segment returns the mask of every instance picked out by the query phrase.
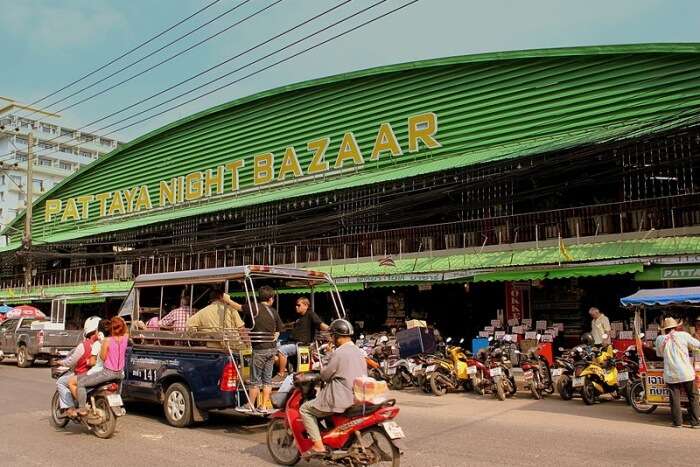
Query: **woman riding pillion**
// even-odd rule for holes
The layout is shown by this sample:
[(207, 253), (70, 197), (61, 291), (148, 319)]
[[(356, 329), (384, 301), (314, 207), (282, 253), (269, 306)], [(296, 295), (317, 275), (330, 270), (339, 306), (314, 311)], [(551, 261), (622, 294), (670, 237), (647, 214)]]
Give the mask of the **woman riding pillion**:
[(104, 361), (102, 370), (96, 373), (88, 375), (81, 375), (78, 379), (78, 395), (79, 415), (86, 415), (87, 393), (87, 388), (109, 381), (120, 380), (124, 378), (125, 355), (128, 343), (129, 337), (125, 321), (120, 317), (114, 317), (111, 321), (111, 336), (104, 340), (100, 352), (100, 358)]

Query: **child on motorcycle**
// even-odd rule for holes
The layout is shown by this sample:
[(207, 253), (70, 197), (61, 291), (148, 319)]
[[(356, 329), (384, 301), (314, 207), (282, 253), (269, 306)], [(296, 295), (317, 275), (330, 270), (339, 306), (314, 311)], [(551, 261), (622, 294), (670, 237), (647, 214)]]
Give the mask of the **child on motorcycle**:
[(89, 366), (89, 360), (92, 350), (92, 346), (96, 339), (100, 318), (95, 316), (86, 319), (83, 329), (84, 341), (75, 348), (65, 359), (58, 361), (58, 365), (67, 367), (72, 369), (57, 380), (57, 387), (60, 397), (60, 408), (69, 416), (76, 416), (74, 399), (69, 388), (69, 382), (72, 378), (87, 373)]
[(78, 377), (78, 399), (79, 409), (78, 414), (82, 416), (87, 415), (86, 405), (87, 403), (87, 388), (97, 385), (104, 382), (124, 379), (125, 355), (129, 339), (128, 331), (125, 321), (120, 317), (113, 317), (111, 320), (111, 336), (104, 339), (101, 346), (100, 357), (104, 362), (102, 370), (96, 373), (88, 375), (85, 374)]

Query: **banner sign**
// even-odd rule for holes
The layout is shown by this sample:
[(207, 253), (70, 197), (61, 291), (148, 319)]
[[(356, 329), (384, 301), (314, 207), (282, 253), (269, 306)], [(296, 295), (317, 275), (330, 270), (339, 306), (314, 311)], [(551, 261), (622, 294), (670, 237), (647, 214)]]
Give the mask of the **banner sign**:
[[(384, 122), (379, 124), (372, 149), (364, 154), (353, 132), (348, 131), (343, 134), (336, 153), (326, 154), (332, 142), (330, 136), (310, 140), (302, 148), (287, 146), (282, 153), (265, 152), (228, 161), (214, 168), (199, 170), (157, 182), (157, 186), (140, 183), (119, 190), (89, 194), (63, 199), (46, 199), (45, 204), (45, 222), (57, 221), (64, 222), (116, 216), (183, 204), (228, 193), (239, 193), (242, 189), (255, 188), (287, 182), (295, 179), (333, 172), (354, 174), (356, 169), (366, 167), (366, 161), (376, 161), (383, 157), (397, 158), (406, 152), (411, 153), (418, 152), (421, 148), (434, 149), (442, 147), (436, 138), (438, 127), (438, 118), (436, 113), (429, 112), (409, 116), (405, 127), (397, 130), (407, 133), (406, 147), (401, 146), (390, 123)], [(252, 186), (241, 187), (239, 172), (252, 169)], [(307, 151), (302, 160), (311, 156), (309, 164), (305, 167), (301, 166), (297, 151)], [(194, 154), (182, 156), (196, 158)]]

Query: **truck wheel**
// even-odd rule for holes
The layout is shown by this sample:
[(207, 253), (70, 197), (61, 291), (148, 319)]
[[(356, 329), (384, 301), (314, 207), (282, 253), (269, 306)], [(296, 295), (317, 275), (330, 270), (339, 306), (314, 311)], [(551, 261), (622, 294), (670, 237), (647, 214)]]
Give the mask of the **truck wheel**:
[(26, 368), (31, 367), (34, 359), (30, 358), (25, 345), (20, 345), (17, 349), (16, 355), (17, 359), (17, 363), (18, 367), (22, 368)]
[(168, 388), (165, 394), (163, 405), (165, 415), (168, 422), (172, 426), (180, 428), (189, 426), (192, 422), (192, 400), (190, 391), (186, 386), (180, 383), (173, 383)]

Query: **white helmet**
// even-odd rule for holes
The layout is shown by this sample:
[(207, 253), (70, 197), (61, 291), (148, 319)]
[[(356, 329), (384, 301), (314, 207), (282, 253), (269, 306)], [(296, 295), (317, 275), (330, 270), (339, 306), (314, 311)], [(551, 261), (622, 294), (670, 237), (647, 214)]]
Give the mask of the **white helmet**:
[(91, 333), (97, 331), (101, 320), (101, 318), (97, 316), (92, 316), (87, 318), (84, 324), (83, 335), (86, 336)]

